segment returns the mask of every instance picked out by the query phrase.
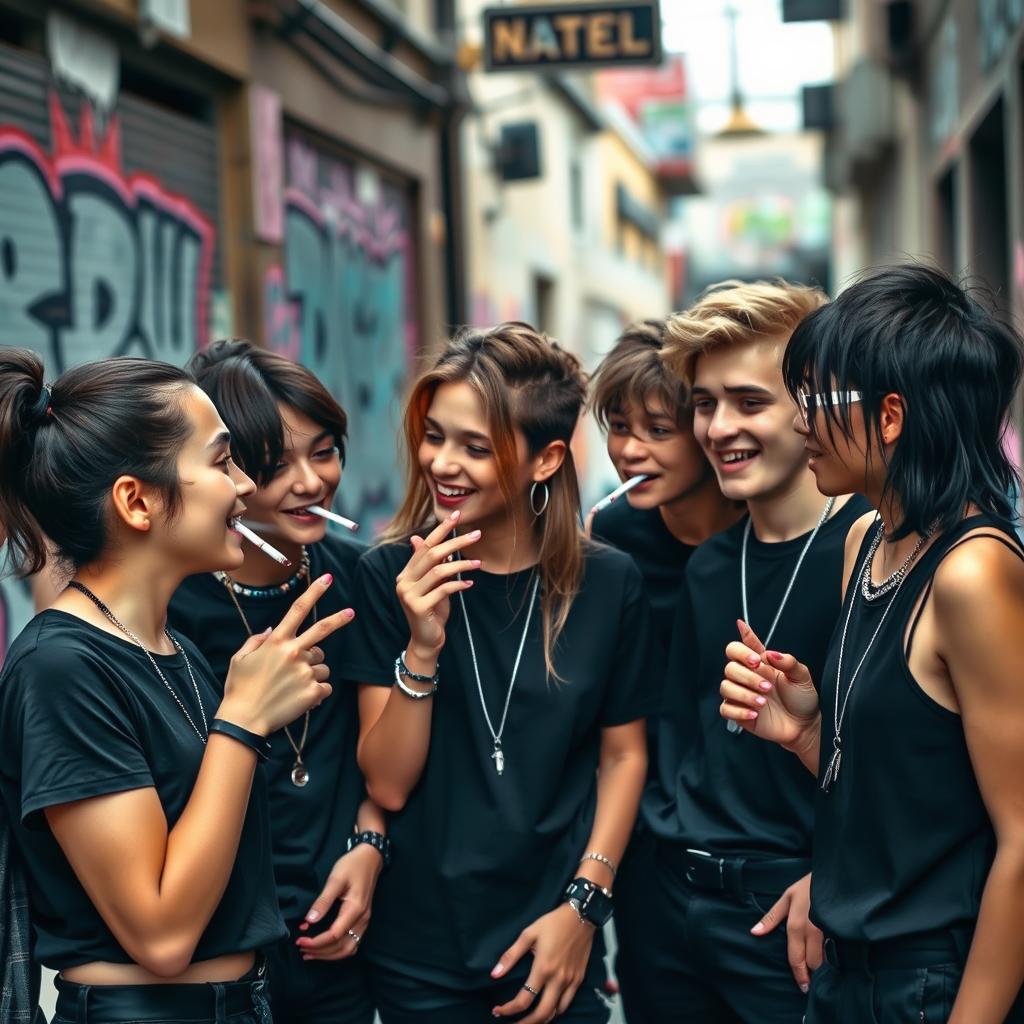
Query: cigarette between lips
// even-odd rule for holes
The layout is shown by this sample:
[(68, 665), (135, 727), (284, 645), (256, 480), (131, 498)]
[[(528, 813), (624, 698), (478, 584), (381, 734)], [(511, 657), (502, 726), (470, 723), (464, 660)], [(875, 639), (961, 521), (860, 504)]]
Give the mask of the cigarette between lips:
[(246, 539), (256, 547), (283, 566), (289, 567), (293, 564), (288, 558), (237, 519), (232, 519), (232, 526)]
[(639, 475), (631, 478), (622, 484), (594, 505), (591, 511), (593, 513), (599, 512), (611, 505), (616, 499), (644, 481), (648, 479), (648, 475)]
[(334, 522), (352, 531), (358, 530), (358, 523), (338, 514), (318, 506), (308, 506), (307, 511)]

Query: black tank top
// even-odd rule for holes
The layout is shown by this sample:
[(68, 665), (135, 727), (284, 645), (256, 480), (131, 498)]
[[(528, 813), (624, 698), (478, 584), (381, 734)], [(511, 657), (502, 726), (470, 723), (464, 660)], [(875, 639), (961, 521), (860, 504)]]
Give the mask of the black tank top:
[[(860, 570), (877, 526), (869, 528), (860, 549), (820, 684), (822, 731), (813, 854), (812, 917), (827, 935), (850, 941), (879, 941), (962, 924), (973, 926), (995, 850), (994, 832), (975, 780), (960, 716), (936, 703), (922, 690), (910, 672), (903, 640), (920, 596), (923, 610), (939, 563), (968, 533), (981, 527), (1024, 559), (1012, 525), (987, 515), (975, 515), (938, 538), (917, 561), (896, 594), (883, 596), (869, 604), (861, 594)], [(846, 636), (841, 689), (842, 695), (888, 605), (892, 605), (855, 680), (841, 726), (842, 756), (838, 777), (826, 793), (819, 787), (832, 755), (840, 637), (851, 602), (855, 602)]]

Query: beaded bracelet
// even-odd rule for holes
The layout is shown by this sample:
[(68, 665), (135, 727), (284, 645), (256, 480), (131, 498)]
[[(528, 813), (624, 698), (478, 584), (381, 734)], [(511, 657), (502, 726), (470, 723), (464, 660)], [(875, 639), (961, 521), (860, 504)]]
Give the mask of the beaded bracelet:
[(396, 667), (400, 674), (413, 681), (421, 683), (437, 683), (439, 678), (438, 672), (436, 668), (433, 675), (426, 675), (413, 672), (408, 667), (405, 660), (407, 650), (403, 650), (396, 660)]
[(433, 677), (419, 676), (409, 676), (417, 681), (432, 683), (431, 689), (424, 691), (417, 691), (406, 684), (402, 677), (403, 673), (401, 667), (403, 658), (399, 657), (395, 659), (394, 674), (394, 681), (402, 693), (413, 700), (422, 700), (433, 696), (438, 688), (437, 674)]
[(587, 860), (594, 860), (608, 867), (614, 880), (617, 872), (615, 864), (608, 858), (601, 854), (596, 852), (588, 852), (580, 859), (580, 864)]

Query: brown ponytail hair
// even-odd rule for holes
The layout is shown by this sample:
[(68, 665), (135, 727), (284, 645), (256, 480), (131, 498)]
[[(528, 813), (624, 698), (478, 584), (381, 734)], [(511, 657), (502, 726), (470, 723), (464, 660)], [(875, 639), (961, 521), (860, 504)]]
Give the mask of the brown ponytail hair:
[(384, 536), (385, 540), (403, 539), (432, 527), (432, 495), (416, 457), (425, 432), (425, 417), (437, 388), (443, 383), (466, 382), (476, 391), (487, 416), (497, 464), (499, 484), (510, 507), (522, 499), (512, 491), (518, 458), (514, 431), (522, 432), (531, 457), (555, 439), (566, 442), (565, 461), (547, 482), (550, 498), (546, 509), (532, 526), (538, 540), (545, 664), (550, 677), (558, 678), (553, 661), (554, 649), (580, 585), (583, 569), (582, 536), (579, 525), (580, 494), (574, 459), (569, 445), (586, 397), (586, 381), (578, 360), (531, 326), (519, 321), (503, 323), (490, 329), (463, 329), (450, 341), (432, 368), (421, 375), (412, 388), (404, 418), (408, 481), (404, 501)]
[(43, 363), (33, 351), (15, 348), (0, 348), (0, 518), (7, 532), (7, 562), (23, 574), (40, 572), (48, 558), (47, 537), (52, 543), (59, 559), (77, 568), (100, 557), (107, 543), (110, 487), (120, 475), (133, 475), (161, 489), (172, 517), (181, 507), (176, 455), (192, 429), (179, 399), (192, 381), (185, 371), (164, 363), (138, 358), (112, 358), (79, 366), (64, 373), (45, 393)]

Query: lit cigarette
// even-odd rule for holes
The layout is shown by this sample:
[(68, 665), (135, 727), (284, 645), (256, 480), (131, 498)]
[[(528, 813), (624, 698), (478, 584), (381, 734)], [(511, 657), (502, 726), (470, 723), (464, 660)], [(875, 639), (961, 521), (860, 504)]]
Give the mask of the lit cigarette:
[(593, 513), (597, 513), (608, 507), (618, 498), (649, 478), (647, 475), (639, 475), (633, 477), (622, 484), (609, 494), (594, 505), (591, 511)]
[(287, 567), (291, 566), (292, 562), (284, 555), (246, 526), (239, 519), (232, 519), (232, 527), (252, 544), (280, 564)]
[(328, 520), (336, 523), (352, 531), (358, 530), (358, 523), (338, 514), (318, 506), (309, 506), (306, 510)]

